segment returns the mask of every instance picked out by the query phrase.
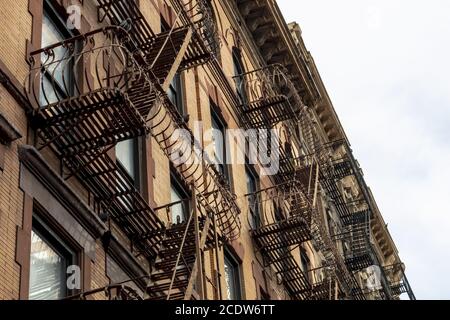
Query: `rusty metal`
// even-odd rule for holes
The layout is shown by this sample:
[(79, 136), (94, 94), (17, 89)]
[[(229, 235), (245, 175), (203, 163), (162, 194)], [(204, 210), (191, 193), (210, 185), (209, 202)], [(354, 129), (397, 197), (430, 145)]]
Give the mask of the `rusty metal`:
[[(171, 33), (166, 31), (156, 36), (135, 2), (126, 0), (99, 0), (98, 5), (99, 21), (107, 21), (112, 25), (123, 25), (127, 26), (135, 44), (142, 50), (147, 57), (147, 62), (151, 65), (158, 53), (162, 43), (167, 41), (169, 33), (174, 35), (180, 32), (186, 32), (189, 28), (195, 33), (184, 56), (180, 66), (181, 70), (191, 68), (208, 62), (213, 56), (213, 48), (217, 46), (213, 42), (217, 40), (215, 28), (211, 30), (212, 24), (208, 22), (212, 18), (211, 14), (212, 12), (204, 1), (190, 1), (186, 2), (178, 0), (169, 0), (174, 11), (177, 23)], [(171, 45), (164, 46), (169, 53), (173, 40), (166, 42)], [(163, 52), (160, 56), (167, 56)], [(159, 64), (164, 65), (161, 61)]]
[(389, 284), (392, 293), (395, 298), (399, 299), (402, 294), (407, 294), (410, 300), (416, 300), (416, 298), (406, 276), (405, 271), (405, 267), (403, 263), (399, 263), (383, 267), (384, 272), (389, 280)]
[(239, 90), (241, 90), (245, 96), (238, 111), (242, 117), (242, 121), (245, 129), (264, 128), (271, 128), (281, 122), (288, 120), (298, 121), (304, 109), (304, 105), (301, 98), (290, 79), (287, 72), (283, 66), (277, 64), (258, 69), (235, 76), (234, 79)]
[(307, 197), (300, 183), (294, 181), (268, 188), (246, 195), (248, 202), (248, 211), (257, 209), (263, 218), (259, 225), (254, 225), (250, 224), (251, 234), (256, 246), (265, 259), (268, 266), (273, 266), (293, 299), (308, 299), (311, 288), (307, 275), (303, 272), (293, 256), (290, 248), (307, 241), (311, 240), (310, 224), (311, 222), (311, 206)]
[(91, 290), (67, 297), (62, 300), (88, 300), (95, 299), (99, 296), (101, 300), (143, 300), (140, 294), (134, 289), (124, 284), (115, 284)]

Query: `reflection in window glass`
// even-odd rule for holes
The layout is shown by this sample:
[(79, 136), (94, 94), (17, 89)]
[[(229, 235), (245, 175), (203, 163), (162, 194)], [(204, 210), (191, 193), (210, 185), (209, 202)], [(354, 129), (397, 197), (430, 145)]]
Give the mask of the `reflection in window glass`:
[[(43, 89), (45, 90), (46, 98), (42, 92), (39, 100), (43, 106), (54, 103), (58, 101), (57, 97), (64, 99), (67, 95), (72, 93), (73, 80), (72, 61), (68, 57), (69, 54), (68, 49), (61, 46), (59, 46), (53, 49), (54, 56), (49, 56), (45, 54), (42, 54), (41, 59), (46, 68), (43, 72)], [(50, 9), (46, 8), (44, 14), (43, 19), (41, 44), (42, 48), (59, 43), (68, 38), (67, 31), (62, 23), (55, 18)]]
[(50, 247), (40, 236), (33, 231), (31, 237), (30, 277), (29, 300), (52, 300), (64, 298), (66, 292), (65, 273), (66, 262), (63, 256)]
[(116, 158), (125, 169), (132, 179), (136, 180), (137, 175), (136, 168), (137, 157), (136, 146), (136, 139), (130, 139), (128, 140), (119, 142), (116, 146)]
[(253, 230), (254, 229), (258, 227), (260, 223), (260, 219), (259, 206), (257, 199), (257, 195), (254, 193), (257, 191), (258, 185), (257, 179), (250, 170), (249, 168), (246, 168), (247, 189), (247, 193), (252, 194), (248, 196), (249, 205), (250, 209), (249, 212), (251, 216), (249, 218), (250, 224)]
[(224, 259), (224, 268), (226, 287), (226, 300), (240, 300), (240, 294), (239, 283), (240, 285), (239, 274), (238, 265), (235, 263), (226, 255)]
[(212, 118), (212, 141), (214, 148), (214, 162), (219, 172), (226, 177), (225, 164), (226, 155), (225, 142), (225, 129), (214, 115)]
[(169, 99), (176, 108), (180, 115), (183, 116), (185, 115), (183, 104), (182, 93), (181, 78), (180, 73), (176, 73), (170, 85), (167, 93)]
[[(180, 204), (173, 205), (171, 208), (172, 223), (180, 223), (184, 222), (186, 218), (186, 214), (185, 209), (186, 207), (184, 203), (178, 203)], [(183, 200), (183, 198), (178, 190), (172, 185), (171, 190), (171, 203), (177, 202)]]

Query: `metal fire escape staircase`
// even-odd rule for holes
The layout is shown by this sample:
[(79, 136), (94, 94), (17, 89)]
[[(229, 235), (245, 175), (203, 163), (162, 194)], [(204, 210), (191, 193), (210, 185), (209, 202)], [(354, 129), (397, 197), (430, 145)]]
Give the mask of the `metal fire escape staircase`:
[[(322, 144), (315, 129), (314, 122), (310, 113), (306, 110), (298, 123), (301, 136), (300, 138), (305, 148), (310, 154), (289, 160), (291, 165), (285, 170), (280, 170), (280, 174), (283, 179), (295, 178), (302, 182), (304, 186), (308, 186), (308, 193), (312, 201), (313, 206), (311, 222), (311, 232), (314, 243), (325, 259), (322, 268), (326, 269), (327, 278), (321, 282), (313, 284), (312, 289), (311, 299), (329, 299), (329, 297), (341, 298), (364, 299), (362, 292), (357, 283), (352, 273), (347, 269), (342, 256), (326, 227), (326, 222), (317, 207), (318, 185), (322, 186), (323, 178), (324, 161), (327, 157), (322, 153)], [(342, 291), (336, 296), (336, 282), (340, 283), (338, 287)], [(339, 195), (337, 190), (333, 189), (334, 194)]]
[(282, 65), (276, 64), (251, 71), (234, 77), (238, 90), (242, 92), (245, 96), (242, 100), (239, 109), (243, 126), (246, 129), (271, 129), (277, 124), (286, 120), (299, 119), (300, 115), (304, 106), (294, 86), (290, 80), (286, 69)]
[(399, 298), (403, 294), (407, 294), (410, 300), (416, 300), (416, 298), (405, 274), (404, 269), (405, 268), (403, 263), (397, 263), (397, 264), (386, 266), (383, 269), (386, 274), (390, 280), (389, 284), (392, 293), (395, 298)]
[[(162, 242), (162, 246), (156, 260), (147, 290), (147, 299), (152, 300), (177, 300), (182, 299), (186, 300), (204, 298), (201, 296), (203, 288), (203, 252), (217, 249), (220, 241), (216, 232), (214, 222), (214, 218), (209, 217), (212, 214), (201, 214), (201, 208), (194, 207), (187, 221), (179, 224), (174, 225), (168, 229)], [(193, 201), (193, 207), (197, 203)]]
[[(202, 147), (194, 140), (191, 132), (166, 95), (169, 84), (177, 71), (206, 63), (213, 57), (214, 31), (207, 30), (212, 24), (208, 22), (208, 8), (202, 9), (206, 3), (201, 0), (195, 5), (173, 0), (172, 4), (177, 14), (171, 30), (158, 34), (154, 34), (134, 1), (98, 0), (99, 20), (111, 25), (55, 44), (31, 53), (30, 61), (31, 71), (26, 83), (27, 95), (35, 110), (32, 119), (41, 148), (50, 147), (62, 161), (62, 175), (66, 179), (76, 176), (89, 191), (89, 199), (96, 212), (103, 218), (113, 220), (131, 241), (135, 252), (153, 261), (158, 257), (156, 264), (162, 271), (166, 270), (179, 239), (179, 226), (166, 226), (142, 196), (127, 171), (114, 161), (113, 149), (118, 142), (150, 134), (154, 137), (167, 156), (173, 161), (172, 154), (179, 151), (170, 138), (177, 134), (177, 129), (182, 129), (190, 136), (180, 140), (192, 147), (187, 155), (190, 160), (183, 164), (176, 164), (177, 171), (184, 179), (193, 183), (199, 206), (213, 215), (214, 225), (220, 230), (222, 238), (228, 241), (237, 237), (240, 231), (239, 212), (234, 197), (223, 183), (220, 175), (208, 159), (195, 159)], [(186, 233), (185, 242), (177, 246), (180, 251), (189, 250), (192, 237), (192, 231)], [(151, 292), (157, 296), (165, 290), (157, 284)], [(210, 223), (207, 218), (203, 225), (207, 227), (201, 234), (207, 234)], [(160, 282), (162, 274), (153, 276)], [(189, 280), (187, 289), (193, 286)]]
[(264, 257), (266, 262), (266, 266), (272, 266), (275, 270), (276, 274), (280, 276), (282, 282), (289, 294), (294, 299), (308, 299), (311, 286), (307, 276), (301, 269), (297, 261), (293, 256), (291, 250), (300, 244), (311, 239), (310, 228), (311, 211), (309, 202), (301, 188), (300, 184), (295, 181), (294, 181), (266, 189), (247, 195), (252, 207), (260, 210), (263, 217), (261, 225), (254, 226), (251, 234), (259, 251)]
[[(346, 230), (344, 232), (346, 240), (350, 243), (350, 250), (346, 253), (345, 262), (348, 269), (354, 273), (362, 270), (374, 265), (380, 268), (382, 290), (382, 294), (385, 299), (391, 299), (392, 295), (385, 272), (371, 242), (371, 224), (372, 212), (364, 181), (361, 175), (360, 170), (347, 144), (343, 141), (336, 141), (324, 146), (323, 151), (326, 154), (330, 154), (330, 150), (343, 146), (346, 152), (346, 156), (341, 159), (333, 159), (329, 156), (321, 177), (321, 180), (328, 194), (334, 202), (335, 207)], [(346, 202), (338, 187), (338, 181), (349, 176), (354, 176), (362, 193), (362, 199), (353, 202)]]
[[(257, 249), (265, 259), (266, 267), (272, 266), (292, 299), (308, 299), (310, 295), (311, 285), (308, 278), (292, 254), (292, 250), (302, 243), (311, 239), (310, 226), (311, 215), (309, 199), (307, 198), (300, 182), (293, 179), (285, 182), (277, 180), (275, 176), (275, 186), (247, 195), (251, 207), (261, 212), (263, 217), (261, 225), (253, 225), (251, 233)], [(299, 119), (304, 106), (285, 70), (281, 65), (269, 65), (234, 77), (238, 92), (241, 97), (241, 104), (237, 109), (241, 122), (241, 126), (247, 130), (252, 129), (272, 129), (281, 123), (285, 123), (291, 120), (295, 121)], [(277, 156), (286, 166), (291, 155), (285, 149), (281, 148), (270, 152), (278, 152)], [(258, 140), (259, 148), (267, 142)], [(280, 166), (280, 170), (286, 169)]]

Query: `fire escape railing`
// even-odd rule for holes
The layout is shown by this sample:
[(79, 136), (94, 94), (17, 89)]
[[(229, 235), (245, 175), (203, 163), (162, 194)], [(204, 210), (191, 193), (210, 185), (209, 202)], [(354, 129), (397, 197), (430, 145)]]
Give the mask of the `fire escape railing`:
[(392, 293), (395, 298), (399, 298), (403, 294), (407, 294), (410, 300), (416, 300), (416, 298), (406, 276), (404, 269), (405, 268), (403, 263), (399, 263), (383, 267), (384, 271), (389, 279), (389, 284)]
[[(389, 286), (389, 282), (378, 256), (371, 241), (371, 220), (373, 217), (373, 211), (368, 194), (367, 187), (361, 174), (360, 169), (349, 147), (345, 141), (335, 141), (323, 146), (322, 152), (322, 157), (327, 160), (321, 177), (321, 181), (328, 194), (331, 198), (342, 223), (346, 229), (345, 233), (351, 248), (345, 255), (345, 262), (348, 268), (352, 272), (359, 272), (371, 266), (377, 266), (380, 270), (381, 284), (384, 298), (388, 299), (392, 299), (392, 293)], [(346, 200), (339, 188), (338, 183), (343, 179), (350, 176), (354, 177), (361, 191), (361, 199), (353, 201)], [(331, 154), (340, 147), (344, 147), (345, 155), (339, 159), (334, 159)]]
[(180, 150), (183, 155), (184, 161), (175, 165), (181, 177), (188, 181), (194, 180), (199, 202), (205, 207), (212, 207), (217, 217), (218, 226), (227, 238), (231, 240), (236, 238), (240, 233), (239, 210), (235, 202), (235, 198), (224, 184), (224, 179), (218, 172), (212, 161), (205, 155), (200, 144), (194, 137), (192, 133), (166, 94), (175, 72), (208, 62), (214, 55), (211, 51), (211, 34), (215, 34), (216, 30), (207, 29), (213, 25), (205, 22), (211, 19), (212, 12), (208, 9), (202, 10), (207, 4), (203, 1), (199, 1), (186, 3), (176, 0), (171, 1), (175, 16), (171, 30), (155, 35), (137, 6), (134, 2), (121, 0), (116, 1), (106, 0), (99, 0), (99, 15), (102, 21), (106, 19), (112, 24), (126, 25), (135, 45), (141, 52), (147, 69), (154, 80), (157, 91), (154, 105), (146, 120), (152, 134), (167, 157), (173, 161), (180, 158), (177, 154)]
[(104, 287), (98, 288), (64, 298), (63, 300), (93, 300), (97, 299), (106, 300), (143, 300), (142, 295), (133, 288), (124, 284), (113, 284)]
[(293, 299), (308, 299), (310, 295), (311, 285), (307, 276), (302, 270), (291, 251), (302, 243), (311, 240), (310, 222), (311, 218), (311, 207), (308, 199), (300, 184), (295, 181), (275, 186), (246, 195), (248, 203), (248, 208), (247, 217), (255, 213), (263, 219), (249, 222), (252, 237), (258, 250), (262, 255), (266, 262), (266, 266), (272, 266), (280, 277), (283, 284)]
[[(175, 13), (172, 34), (182, 33), (188, 31), (192, 32), (192, 40), (180, 64), (179, 71), (206, 63), (213, 58), (215, 53), (220, 45), (216, 27), (213, 22), (213, 14), (211, 7), (207, 5), (207, 0), (192, 0), (188, 1), (176, 0), (170, 0), (171, 6)], [(138, 6), (134, 1), (122, 0), (98, 0), (98, 9), (99, 21), (108, 20), (109, 24), (126, 26), (138, 48), (142, 50), (146, 57), (147, 61), (150, 65), (154, 62), (156, 57), (161, 58), (157, 64), (164, 64), (164, 53), (158, 55), (160, 45), (157, 43), (166, 41), (169, 30), (158, 35), (154, 33), (141, 12)]]
[[(192, 39), (192, 26), (173, 27), (170, 31), (154, 35), (134, 2), (100, 0), (99, 5), (99, 20), (108, 19), (112, 26), (90, 32), (33, 52), (30, 57), (31, 71), (26, 83), (28, 98), (36, 109), (32, 116), (42, 148), (51, 147), (62, 160), (65, 179), (75, 176), (88, 188), (94, 208), (103, 217), (111, 218), (121, 226), (139, 251), (149, 258), (155, 258), (165, 227), (137, 190), (127, 172), (112, 159), (110, 155), (114, 146), (119, 142), (151, 133), (168, 156), (172, 155), (173, 146), (167, 138), (172, 136), (176, 129), (182, 129), (190, 135), (190, 144), (194, 145), (189, 156), (202, 154), (200, 146), (167, 97), (166, 92), (175, 72), (180, 69), (207, 62), (204, 57), (209, 54), (203, 45)], [(239, 212), (234, 197), (223, 183), (222, 178), (208, 158), (197, 159), (177, 166), (178, 172), (187, 179), (193, 178), (202, 205), (214, 211), (219, 229), (228, 240), (236, 238), (240, 231)]]
[(31, 70), (26, 86), (29, 100), (35, 108), (32, 120), (38, 138), (39, 148), (51, 147), (63, 162), (63, 177), (67, 179), (75, 175), (90, 192), (91, 201), (97, 213), (106, 219), (110, 218), (120, 225), (133, 243), (137, 251), (149, 258), (155, 258), (164, 226), (137, 190), (132, 180), (124, 169), (116, 164), (108, 154), (118, 142), (144, 135), (149, 131), (144, 121), (154, 99), (154, 87), (143, 67), (139, 64), (135, 53), (130, 50), (131, 41), (126, 31), (119, 27), (108, 27), (75, 37), (31, 53), (30, 61)]
[(243, 95), (238, 111), (242, 117), (241, 120), (244, 128), (249, 129), (261, 128), (268, 129), (272, 128), (279, 123), (288, 120), (298, 120), (304, 108), (304, 105), (295, 87), (291, 81), (286, 70), (283, 66), (277, 64), (254, 70), (234, 77), (235, 82), (239, 92)]

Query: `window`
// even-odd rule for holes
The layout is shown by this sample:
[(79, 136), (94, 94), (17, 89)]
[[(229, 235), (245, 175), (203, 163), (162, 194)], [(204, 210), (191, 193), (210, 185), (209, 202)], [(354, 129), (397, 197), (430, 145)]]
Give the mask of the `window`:
[(237, 300), (241, 299), (240, 278), (239, 264), (236, 258), (235, 259), (229, 251), (225, 251), (224, 260), (224, 270), (226, 286), (226, 300)]
[[(73, 87), (73, 68), (60, 60), (65, 59), (67, 54), (66, 49), (61, 46), (54, 49), (55, 56), (51, 59), (53, 62), (49, 64), (47, 62), (47, 67), (42, 74), (42, 83), (43, 91), (41, 92), (40, 101), (42, 106), (54, 103), (72, 93)], [(64, 41), (72, 36), (56, 12), (46, 0), (44, 3), (44, 10), (42, 30), (41, 46), (42, 48)], [(42, 55), (42, 62), (45, 63), (47, 58), (45, 55)]]
[(301, 269), (305, 275), (308, 280), (310, 280), (310, 276), (309, 278), (310, 272), (310, 261), (304, 249), (302, 247), (301, 250), (300, 255), (301, 265)]
[(139, 183), (139, 160), (138, 145), (138, 141), (135, 137), (135, 139), (131, 139), (119, 142), (116, 146), (116, 157), (117, 161), (126, 171), (138, 187)]
[(169, 99), (176, 108), (180, 115), (183, 116), (185, 115), (184, 104), (183, 106), (182, 85), (182, 81), (180, 73), (176, 73), (172, 81), (169, 86), (168, 92), (167, 92)]
[(271, 300), (271, 298), (269, 294), (267, 294), (265, 290), (260, 287), (260, 295), (261, 299), (259, 299), (263, 301), (267, 300)]
[(280, 222), (284, 220), (284, 214), (282, 209), (276, 199), (271, 201), (273, 202), (274, 217), (275, 221), (273, 222)]
[[(169, 86), (167, 94), (169, 99), (176, 108), (180, 115), (183, 116), (185, 115), (185, 111), (183, 103), (182, 80), (181, 75), (178, 71), (174, 77)], [(171, 28), (161, 15), (161, 32), (168, 32)]]
[(182, 187), (181, 183), (172, 175), (171, 180), (171, 203), (180, 202), (172, 206), (171, 207), (171, 221), (176, 224), (185, 222), (189, 215), (189, 202), (187, 201), (190, 197), (186, 189)]
[(224, 123), (217, 113), (211, 108), (212, 137), (214, 148), (214, 157), (213, 159), (216, 166), (217, 171), (222, 174), (224, 178), (230, 181), (230, 179), (227, 165), (226, 164), (227, 158), (226, 135), (226, 127)]
[(234, 47), (232, 51), (234, 74), (236, 81), (236, 88), (238, 97), (241, 104), (245, 104), (247, 99), (246, 98), (245, 85), (245, 81), (243, 76), (244, 72), (241, 56), (240, 50), (235, 47)]
[(257, 196), (254, 192), (258, 191), (259, 185), (259, 180), (253, 172), (252, 169), (247, 166), (246, 169), (247, 191), (249, 193), (249, 211), (250, 215), (249, 220), (251, 228), (254, 229), (258, 228), (260, 225), (260, 214), (259, 201), (257, 201)]
[(33, 218), (32, 232), (31, 237), (30, 272), (29, 300), (54, 300), (66, 297), (69, 293), (67, 286), (67, 267), (76, 263), (76, 257), (73, 251), (42, 222), (38, 218)]

